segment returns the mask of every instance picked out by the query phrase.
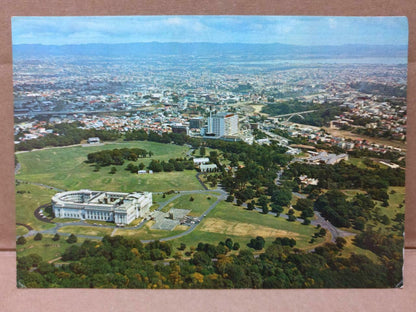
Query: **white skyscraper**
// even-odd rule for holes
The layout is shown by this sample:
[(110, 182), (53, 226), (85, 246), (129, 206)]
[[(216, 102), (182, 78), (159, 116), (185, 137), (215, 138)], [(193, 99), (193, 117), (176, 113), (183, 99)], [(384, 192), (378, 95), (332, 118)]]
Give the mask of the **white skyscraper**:
[(217, 114), (214, 116), (208, 118), (208, 133), (214, 133), (218, 137), (233, 135), (239, 134), (238, 121), (238, 116), (231, 113), (223, 112)]

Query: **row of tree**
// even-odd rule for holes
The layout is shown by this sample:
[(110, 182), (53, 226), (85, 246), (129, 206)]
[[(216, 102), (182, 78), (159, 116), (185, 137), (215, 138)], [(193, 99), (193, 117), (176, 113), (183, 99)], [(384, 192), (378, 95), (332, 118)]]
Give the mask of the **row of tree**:
[(153, 171), (154, 172), (162, 172), (162, 171), (166, 172), (179, 171), (188, 170), (192, 170), (194, 169), (194, 165), (192, 160), (178, 158), (176, 159), (170, 159), (167, 162), (163, 161), (156, 160), (152, 160), (148, 166), (148, 169)]
[(87, 154), (87, 163), (94, 163), (100, 166), (118, 165), (122, 165), (124, 162), (124, 160), (136, 161), (139, 158), (143, 158), (149, 156), (150, 158), (153, 154), (153, 152), (138, 148), (121, 148), (123, 149), (104, 150)]

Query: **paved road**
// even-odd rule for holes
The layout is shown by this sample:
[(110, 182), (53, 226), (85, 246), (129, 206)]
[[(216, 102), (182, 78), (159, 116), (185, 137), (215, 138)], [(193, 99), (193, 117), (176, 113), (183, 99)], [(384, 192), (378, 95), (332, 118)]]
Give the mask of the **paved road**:
[(331, 234), (332, 238), (331, 239), (332, 242), (335, 242), (336, 238), (339, 237), (353, 236), (357, 234), (353, 233), (339, 229), (323, 218), (318, 211), (314, 211), (316, 218), (315, 220), (311, 220), (311, 224), (315, 226), (319, 224), (323, 228), (327, 229)]
[[(352, 236), (356, 234), (350, 232), (339, 229), (333, 225), (327, 220), (325, 220), (318, 211), (314, 211), (315, 219), (311, 221), (311, 225), (317, 226), (318, 225), (327, 230), (331, 233), (331, 241), (335, 243), (336, 237), (341, 237)], [(275, 180), (275, 184), (278, 185), (280, 184), (280, 180), (283, 173), (283, 169), (282, 169), (277, 173), (277, 177)], [(292, 192), (292, 195), (296, 196), (303, 199), (307, 198), (308, 197), (303, 194), (301, 194), (297, 192)], [(286, 219), (289, 217), (285, 214), (280, 214), (280, 216)], [(301, 222), (305, 221), (301, 218), (297, 218), (296, 221)], [(255, 209), (260, 211), (262, 210), (260, 209)], [(274, 213), (270, 212), (268, 213), (272, 214)], [(276, 215), (275, 212), (274, 215)]]

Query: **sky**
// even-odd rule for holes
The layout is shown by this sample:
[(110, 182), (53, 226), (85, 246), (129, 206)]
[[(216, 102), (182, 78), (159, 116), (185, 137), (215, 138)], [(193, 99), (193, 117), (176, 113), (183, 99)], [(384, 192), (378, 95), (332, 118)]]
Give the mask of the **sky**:
[(278, 43), (300, 45), (386, 44), (397, 45), (408, 45), (408, 26), (406, 17), (318, 17), (296, 16), (105, 16), (97, 17), (12, 17), (12, 36), (13, 44), (35, 44), (54, 45), (100, 43), (164, 42), (205, 42), (228, 43)]

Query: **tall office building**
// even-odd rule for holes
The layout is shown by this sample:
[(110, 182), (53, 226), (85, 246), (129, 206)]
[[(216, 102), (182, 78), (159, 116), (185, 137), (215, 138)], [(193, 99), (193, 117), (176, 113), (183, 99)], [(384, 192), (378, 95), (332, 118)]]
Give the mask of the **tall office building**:
[(236, 135), (239, 133), (238, 124), (238, 116), (231, 113), (223, 112), (217, 114), (214, 116), (208, 118), (208, 133), (211, 133), (218, 137)]

